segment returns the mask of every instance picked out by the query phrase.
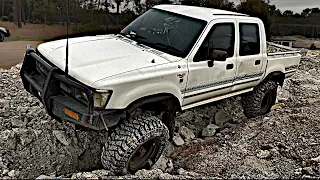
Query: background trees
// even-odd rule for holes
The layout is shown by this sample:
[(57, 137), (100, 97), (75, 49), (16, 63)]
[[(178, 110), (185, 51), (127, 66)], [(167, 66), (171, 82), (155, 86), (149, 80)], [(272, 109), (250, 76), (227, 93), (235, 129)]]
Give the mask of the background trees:
[[(103, 29), (116, 28), (120, 25), (126, 25), (139, 15), (143, 13), (155, 5), (160, 4), (182, 4), (187, 5), (221, 9), (240, 12), (253, 16), (258, 17), (264, 22), (268, 39), (270, 34), (277, 35), (283, 35), (298, 34), (313, 37), (320, 37), (319, 26), (320, 28), (320, 8), (309, 8), (305, 9), (300, 13), (294, 13), (290, 10), (286, 10), (282, 12), (274, 5), (270, 4), (269, 0), (241, 0), (241, 3), (237, 6), (229, 0), (69, 0), (69, 19), (71, 24), (76, 25), (83, 25), (87, 24), (89, 30), (92, 27), (98, 27), (99, 30)], [(68, 0), (0, 0), (0, 17), (2, 21), (9, 21), (13, 22), (20, 28), (26, 23), (49, 24), (58, 24), (65, 25), (67, 20), (67, 6)], [(90, 31), (95, 32), (94, 28)]]

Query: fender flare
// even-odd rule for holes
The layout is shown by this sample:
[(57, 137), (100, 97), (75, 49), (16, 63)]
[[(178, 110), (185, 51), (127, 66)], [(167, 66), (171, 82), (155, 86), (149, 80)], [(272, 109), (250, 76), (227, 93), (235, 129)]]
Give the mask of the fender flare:
[(266, 76), (268, 77), (264, 79), (268, 80), (272, 80), (278, 83), (279, 83), (280, 86), (283, 86), (284, 81), (285, 77), (285, 74), (283, 72), (279, 71), (273, 71), (275, 72), (271, 72)]
[(150, 103), (159, 102), (165, 100), (172, 100), (172, 102), (174, 102), (175, 109), (180, 110), (181, 110), (181, 107), (178, 98), (172, 94), (168, 93), (159, 93), (161, 94), (156, 94), (143, 97), (138, 99), (131, 103), (127, 106), (126, 111), (130, 113), (132, 112), (141, 106), (145, 104)]

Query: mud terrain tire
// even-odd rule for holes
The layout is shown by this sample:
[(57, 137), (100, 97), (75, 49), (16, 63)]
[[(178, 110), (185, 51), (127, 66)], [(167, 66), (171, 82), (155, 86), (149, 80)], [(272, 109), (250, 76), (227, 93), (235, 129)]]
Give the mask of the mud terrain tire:
[(162, 153), (169, 138), (169, 133), (168, 129), (160, 119), (156, 117), (152, 116), (147, 116), (139, 115), (138, 117), (134, 117), (129, 119), (123, 123), (112, 132), (107, 139), (101, 155), (101, 161), (105, 169), (114, 171), (117, 174), (134, 174), (137, 170), (142, 169), (150, 169), (153, 164), (157, 161)]
[(244, 110), (244, 114), (245, 114), (247, 118), (252, 118), (266, 114), (270, 112), (271, 108), (275, 103), (276, 99), (277, 91), (278, 84), (272, 80), (268, 80), (268, 81), (263, 82), (259, 85), (255, 87), (253, 91), (246, 94), (242, 98), (242, 105)]
[(3, 42), (4, 41), (4, 37), (5, 37), (3, 33), (1, 31), (0, 33), (0, 42)]

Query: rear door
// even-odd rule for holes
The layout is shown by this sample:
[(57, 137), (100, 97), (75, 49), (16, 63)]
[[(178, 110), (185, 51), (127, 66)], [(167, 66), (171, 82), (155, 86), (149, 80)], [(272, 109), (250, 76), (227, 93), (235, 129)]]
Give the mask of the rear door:
[(262, 33), (264, 33), (264, 29), (261, 25), (258, 20), (251, 19), (249, 20), (237, 20), (238, 29), (237, 30), (239, 35), (238, 38), (239, 48), (237, 52), (238, 56), (237, 65), (237, 70), (236, 77), (234, 82), (234, 86), (231, 91), (236, 91), (249, 88), (250, 87), (254, 87), (258, 83), (260, 79), (263, 74), (262, 69), (264, 63), (263, 60), (263, 45), (262, 41), (264, 36)]

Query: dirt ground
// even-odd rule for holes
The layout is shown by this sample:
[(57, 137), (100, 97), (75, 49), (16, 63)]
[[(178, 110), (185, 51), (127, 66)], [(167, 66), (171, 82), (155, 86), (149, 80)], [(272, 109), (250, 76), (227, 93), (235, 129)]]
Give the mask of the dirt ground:
[[(66, 35), (67, 34), (67, 30), (66, 26), (58, 25), (54, 25), (34, 24), (30, 24), (22, 25), (22, 28), (18, 28), (17, 26), (12, 23), (8, 22), (1, 22), (0, 20), (0, 26), (9, 29), (10, 33), (11, 33), (10, 37), (6, 38), (5, 37), (5, 42), (8, 41), (29, 40), (37, 41), (42, 40), (46, 40), (57, 37)], [(72, 33), (72, 28), (69, 28), (69, 33)]]
[(23, 61), (24, 54), (26, 49), (26, 45), (29, 44), (34, 48), (36, 48), (36, 46), (41, 42), (33, 41), (13, 41), (9, 42), (1, 42), (0, 45), (0, 68), (7, 69), (8, 69)]

